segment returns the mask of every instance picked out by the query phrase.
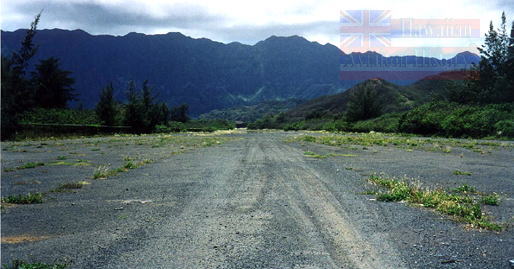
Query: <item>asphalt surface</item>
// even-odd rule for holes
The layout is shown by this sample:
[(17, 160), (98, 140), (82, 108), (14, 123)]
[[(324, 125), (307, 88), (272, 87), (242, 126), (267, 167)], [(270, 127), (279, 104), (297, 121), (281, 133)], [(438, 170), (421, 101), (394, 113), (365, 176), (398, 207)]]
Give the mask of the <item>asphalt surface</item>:
[[(463, 150), (448, 154), (415, 150), (411, 152), (391, 147), (371, 147), (359, 149), (340, 148), (309, 143), (289, 143), (284, 140), (299, 133), (270, 132), (228, 135), (234, 140), (211, 147), (196, 148), (179, 154), (163, 155), (155, 162), (103, 180), (88, 180), (92, 183), (75, 192), (53, 193), (42, 204), (7, 206), (2, 211), (2, 238), (33, 237), (20, 243), (2, 243), (2, 265), (17, 259), (33, 262), (70, 262), (70, 268), (509, 268), (508, 259), (514, 259), (514, 233), (510, 226), (514, 217), (514, 153), (511, 147), (484, 154)], [(430, 210), (412, 207), (402, 203), (387, 203), (375, 201), (373, 196), (360, 194), (370, 187), (365, 178), (373, 172), (382, 172), (392, 176), (413, 176), (427, 186), (454, 187), (465, 183), (485, 192), (496, 192), (501, 195), (502, 205), (483, 209), (507, 226), (506, 230), (499, 233), (472, 229)], [(83, 180), (90, 176), (91, 168), (82, 174), (75, 168), (45, 167), (2, 173), (2, 195), (40, 188), (45, 184), (13, 184), (25, 176), (33, 181), (39, 175), (71, 180)], [(2, 154), (2, 169), (25, 157), (24, 152), (12, 152), (4, 150)], [(304, 152), (351, 154), (355, 156), (318, 159), (305, 156)], [(455, 176), (452, 170), (473, 171), (472, 176)], [(56, 152), (29, 155), (35, 160)], [(87, 157), (97, 165), (104, 157)], [(110, 146), (109, 153), (127, 150)], [(81, 151), (81, 145), (74, 145), (75, 151)], [(104, 150), (101, 143), (95, 145)]]

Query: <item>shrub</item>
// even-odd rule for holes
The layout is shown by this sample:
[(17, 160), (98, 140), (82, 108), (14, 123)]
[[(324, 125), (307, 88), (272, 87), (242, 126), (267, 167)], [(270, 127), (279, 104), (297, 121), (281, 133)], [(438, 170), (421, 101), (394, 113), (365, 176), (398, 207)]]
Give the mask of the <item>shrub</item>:
[(2, 202), (8, 203), (19, 204), (30, 204), (43, 203), (43, 194), (41, 193), (29, 193), (25, 195), (11, 195), (6, 197), (2, 199)]
[(498, 121), (494, 126), (495, 131), (498, 136), (514, 137), (514, 120), (500, 120), (502, 121)]
[(358, 122), (354, 123), (351, 127), (351, 131), (362, 132), (368, 132), (373, 131), (393, 133), (398, 132), (398, 127), (400, 119), (403, 114), (401, 113), (388, 113), (377, 118)]
[(514, 110), (514, 104), (467, 105), (445, 102), (431, 102), (418, 107), (402, 115), (399, 121), (399, 131), (403, 132), (427, 135), (441, 135), (455, 137), (482, 137), (498, 135), (507, 136), (513, 132)]
[(100, 124), (100, 121), (97, 117), (96, 113), (91, 110), (84, 110), (62, 109), (50, 109), (39, 108), (26, 112), (21, 115), (20, 122), (22, 123), (45, 124), (72, 124), (89, 125)]

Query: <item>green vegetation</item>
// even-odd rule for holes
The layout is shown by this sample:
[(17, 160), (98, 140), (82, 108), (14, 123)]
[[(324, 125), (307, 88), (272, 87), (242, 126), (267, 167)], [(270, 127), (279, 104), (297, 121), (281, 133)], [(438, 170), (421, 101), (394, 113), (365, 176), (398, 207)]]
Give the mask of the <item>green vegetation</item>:
[(495, 193), (488, 195), (482, 197), (480, 202), (485, 205), (491, 205), (495, 206), (499, 205), (499, 195)]
[(365, 120), (379, 116), (382, 114), (383, 105), (376, 90), (369, 88), (364, 88), (359, 91), (354, 91), (350, 96), (348, 102), (346, 116), (348, 120), (354, 122), (354, 121)]
[(87, 182), (83, 181), (78, 181), (80, 182), (68, 183), (64, 183), (60, 185), (60, 186), (53, 190), (51, 191), (54, 192), (66, 192), (78, 189), (81, 189), (84, 185), (88, 184)]
[(143, 81), (142, 90), (138, 90), (134, 82), (130, 82), (128, 87), (127, 94), (128, 103), (125, 105), (124, 114), (124, 124), (131, 127), (132, 132), (137, 133), (148, 133), (154, 131), (156, 125), (161, 124), (166, 124), (170, 116), (170, 113), (167, 105), (163, 103), (159, 104), (155, 104), (148, 81)]
[(28, 162), (24, 164), (15, 168), (15, 169), (19, 170), (24, 169), (30, 169), (46, 165), (42, 162)]
[(371, 132), (373, 133), (351, 133), (343, 135), (320, 135), (316, 136), (306, 135), (302, 135), (291, 139), (288, 141), (307, 142), (311, 142), (333, 146), (346, 147), (358, 145), (366, 147), (377, 146), (381, 146), (386, 147), (390, 146), (404, 149), (408, 151), (414, 150), (433, 151), (447, 153), (451, 152), (452, 148), (464, 148), (475, 152), (484, 153), (498, 147), (505, 146), (508, 145), (495, 142), (488, 142), (469, 140), (447, 139), (440, 138), (434, 139), (410, 137), (390, 134), (377, 133)]
[(200, 120), (190, 120), (184, 123), (183, 122), (171, 121), (164, 125), (157, 125), (155, 131), (159, 133), (180, 132), (194, 131), (197, 132), (211, 132), (219, 130), (228, 130), (236, 128), (234, 123), (226, 120), (221, 120), (215, 119), (211, 120), (205, 119)]
[(469, 172), (456, 170), (452, 173), (455, 175), (460, 175), (471, 176), (472, 174), (472, 172)]
[(370, 79), (355, 86), (340, 94), (317, 98), (284, 113), (264, 117), (248, 125), (249, 129), (317, 130), (367, 132), (376, 131), (392, 133), (408, 133), (435, 136), (471, 138), (498, 137), (514, 138), (514, 38), (507, 35), (505, 14), (502, 14), (502, 22), (499, 29), (494, 29), (492, 22), (483, 47), (478, 48), (482, 56), (479, 65), (470, 70), (463, 72), (462, 80), (452, 79), (451, 72), (446, 79), (443, 73), (437, 79), (423, 79), (409, 86), (398, 86), (379, 79)]
[(428, 208), (432, 208), (439, 212), (453, 217), (459, 221), (468, 223), (474, 227), (497, 231), (502, 231), (502, 225), (491, 222), (489, 217), (482, 212), (480, 205), (484, 198), (471, 196), (469, 192), (457, 193), (448, 192), (441, 189), (430, 190), (422, 188), (405, 180), (399, 180), (392, 178), (388, 178), (377, 175), (373, 175), (368, 178), (370, 183), (385, 188), (387, 191), (380, 191), (376, 193), (377, 200), (389, 202), (405, 201), (413, 205), (417, 205)]
[(292, 130), (317, 130), (366, 132), (377, 131), (391, 133), (408, 133), (452, 137), (478, 138), (487, 137), (514, 137), (514, 104), (497, 104), (479, 105), (452, 103), (444, 101), (435, 101), (424, 104), (406, 112), (389, 113), (369, 120), (350, 122), (344, 119), (322, 118), (315, 118), (291, 122), (280, 122), (278, 116), (268, 116), (248, 125), (249, 129), (282, 129), (287, 131)]
[(328, 156), (324, 155), (317, 154), (313, 152), (307, 151), (308, 152), (304, 152), (304, 156), (314, 158), (325, 158)]
[(284, 112), (300, 104), (304, 103), (304, 100), (291, 99), (278, 101), (279, 100), (267, 101), (263, 102), (256, 105), (252, 105), (235, 107), (227, 108), (225, 109), (213, 110), (207, 113), (200, 115), (198, 119), (225, 119), (231, 121), (241, 121), (245, 123), (250, 123), (255, 121), (269, 114), (274, 115)]
[(330, 153), (323, 155), (318, 154), (313, 152), (307, 151), (305, 153), (304, 151), (304, 156), (314, 158), (318, 158), (322, 159), (330, 157), (355, 157), (358, 155), (352, 154), (346, 154)]
[(138, 167), (136, 164), (131, 161), (127, 161), (129, 162), (126, 162), (124, 166), (123, 167), (123, 168), (128, 169), (134, 169)]
[(116, 172), (112, 170), (107, 166), (98, 166), (94, 171), (93, 175), (93, 179), (107, 179), (107, 177), (111, 176), (116, 174)]
[(439, 135), (453, 137), (476, 137), (499, 136), (507, 136), (514, 133), (514, 129), (510, 130), (509, 122), (514, 119), (514, 104), (467, 105), (463, 104), (444, 102), (432, 102), (423, 105), (403, 114), (398, 124), (398, 131), (408, 133), (413, 133), (427, 135)]
[(29, 124), (66, 124), (89, 125), (99, 125), (99, 121), (93, 111), (89, 110), (80, 110), (49, 108), (38, 108), (31, 110), (24, 113), (20, 116), (20, 123)]
[(17, 260), (13, 261), (11, 266), (6, 265), (2, 265), (4, 269), (64, 269), (68, 267), (68, 265), (66, 264), (56, 264), (36, 263), (28, 263), (20, 260)]
[(114, 89), (111, 83), (101, 91), (100, 96), (99, 102), (97, 104), (95, 109), (96, 115), (101, 122), (101, 123), (105, 125), (110, 126), (116, 125), (119, 120), (117, 120), (117, 116), (119, 108), (118, 109), (118, 104), (114, 98), (113, 93), (114, 95)]
[(475, 187), (465, 184), (463, 185), (458, 187), (453, 190), (453, 192), (460, 193), (476, 193), (477, 191)]
[(8, 56), (2, 55), (1, 90), (1, 119), (2, 117), (1, 136), (2, 140), (13, 138), (19, 128), (20, 117), (23, 113), (36, 108), (54, 108), (58, 109), (65, 108), (68, 102), (74, 98), (73, 87), (74, 79), (70, 77), (70, 72), (60, 69), (58, 59), (52, 57), (47, 59), (43, 59), (33, 67), (34, 71), (28, 75), (30, 68), (29, 64), (31, 60), (36, 53), (38, 48), (33, 42), (37, 29), (41, 14), (40, 12), (35, 18), (30, 27), (26, 33), (19, 50)]
[(29, 193), (25, 195), (11, 195), (4, 198), (2, 198), (2, 202), (16, 204), (34, 204), (43, 203), (43, 194), (41, 193)]

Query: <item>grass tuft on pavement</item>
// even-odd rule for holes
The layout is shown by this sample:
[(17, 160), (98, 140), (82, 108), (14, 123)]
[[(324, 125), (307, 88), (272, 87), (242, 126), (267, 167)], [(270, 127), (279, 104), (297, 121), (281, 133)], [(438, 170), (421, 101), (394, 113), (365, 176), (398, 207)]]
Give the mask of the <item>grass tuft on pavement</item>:
[(14, 260), (11, 266), (5, 265), (4, 264), (2, 268), (7, 269), (64, 269), (68, 267), (68, 265), (66, 264), (56, 264), (36, 263), (29, 263), (19, 260)]
[(387, 191), (380, 191), (375, 194), (378, 201), (393, 202), (405, 201), (411, 204), (434, 209), (439, 212), (452, 217), (457, 220), (463, 222), (468, 223), (474, 227), (496, 231), (502, 231), (502, 225), (491, 222), (489, 217), (483, 213), (480, 204), (498, 204), (498, 197), (489, 195), (487, 196), (479, 197), (468, 195), (476, 192), (475, 188), (465, 185), (458, 188), (458, 192), (449, 192), (442, 189), (431, 190), (422, 188), (416, 185), (410, 183), (406, 180), (399, 180), (374, 174), (367, 179), (373, 184), (385, 188)]
[(2, 202), (14, 204), (34, 204), (43, 203), (43, 194), (41, 193), (29, 193), (25, 195), (19, 194), (21, 195), (12, 195), (2, 198)]

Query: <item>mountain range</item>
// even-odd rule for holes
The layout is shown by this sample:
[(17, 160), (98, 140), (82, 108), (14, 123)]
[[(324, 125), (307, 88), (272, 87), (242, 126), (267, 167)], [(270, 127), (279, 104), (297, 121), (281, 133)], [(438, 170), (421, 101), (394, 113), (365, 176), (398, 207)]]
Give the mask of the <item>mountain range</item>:
[[(116, 90), (116, 95), (119, 100), (123, 100), (128, 81), (135, 81), (139, 86), (145, 80), (149, 80), (157, 99), (172, 106), (184, 103), (189, 104), (192, 115), (196, 115), (213, 110), (260, 103), (266, 101), (278, 101), (292, 99), (311, 99), (322, 96), (339, 93), (367, 79), (363, 77), (344, 77), (345, 68), (350, 65), (358, 68), (377, 64), (400, 62), (410, 66), (420, 63), (430, 62), (432, 73), (417, 72), (418, 76), (456, 69), (478, 62), (479, 56), (468, 52), (463, 52), (448, 60), (410, 56), (386, 57), (374, 52), (346, 54), (334, 45), (311, 42), (300, 36), (280, 37), (272, 36), (253, 45), (248, 45), (235, 42), (226, 44), (203, 38), (196, 39), (177, 33), (150, 35), (131, 33), (123, 36), (93, 35), (81, 30), (39, 30), (33, 41), (39, 48), (33, 62), (50, 57), (59, 57), (62, 68), (71, 72), (76, 81), (74, 87), (79, 98), (74, 105), (82, 104), (87, 108), (92, 108), (96, 104), (101, 89), (112, 82)], [(19, 48), (26, 31), (21, 29), (12, 32), (6, 31), (1, 32), (2, 55), (8, 55)], [(422, 77), (403, 77), (405, 73), (399, 72), (391, 73), (387, 64), (375, 73), (367, 71), (366, 75), (379, 77), (386, 71), (388, 81), (403, 85), (412, 83)]]

